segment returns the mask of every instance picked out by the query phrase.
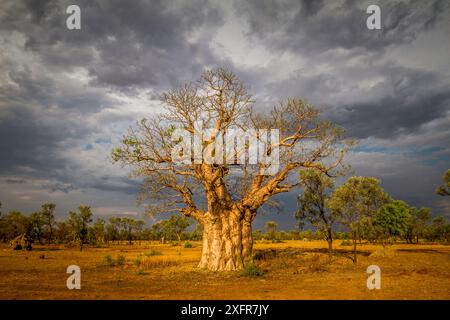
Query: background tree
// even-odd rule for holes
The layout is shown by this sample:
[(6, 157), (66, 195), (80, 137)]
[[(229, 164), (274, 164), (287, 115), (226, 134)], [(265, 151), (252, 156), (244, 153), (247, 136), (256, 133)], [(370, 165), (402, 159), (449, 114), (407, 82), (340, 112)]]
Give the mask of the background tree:
[(47, 243), (51, 243), (51, 242), (53, 238), (53, 232), (55, 221), (54, 216), (54, 212), (56, 205), (52, 203), (46, 203), (44, 204), (43, 204), (40, 212), (39, 213), (41, 217), (44, 228), (46, 228), (45, 232), (47, 236)]
[(418, 208), (413, 208), (410, 221), (409, 220), (407, 231), (405, 235), (405, 238), (408, 243), (413, 243), (414, 240), (415, 243), (419, 243), (419, 238), (424, 237), (428, 228), (429, 223), (431, 219), (431, 208), (424, 208), (416, 209)]
[(350, 230), (353, 242), (353, 262), (357, 264), (357, 256), (356, 252), (357, 246), (357, 241), (360, 237), (362, 225), (362, 222), (366, 223), (370, 223), (375, 214), (379, 209), (383, 205), (391, 200), (389, 196), (380, 185), (380, 181), (378, 179), (371, 177), (354, 176), (349, 178), (348, 180), (334, 191), (328, 203), (329, 207), (338, 221), (344, 225)]
[(271, 240), (275, 240), (276, 238), (276, 234), (278, 230), (278, 224), (274, 221), (268, 221), (265, 223), (266, 235), (267, 239)]
[(1, 217), (0, 222), (0, 232), (2, 240), (5, 241), (10, 240), (20, 235), (24, 234), (30, 237), (30, 222), (29, 218), (21, 213), (22, 212), (13, 211)]
[(118, 218), (114, 217), (110, 217), (106, 226), (106, 236), (108, 241), (118, 241), (120, 240), (119, 235), (119, 225), (120, 221)]
[(436, 189), (436, 193), (439, 195), (444, 196), (449, 196), (450, 194), (450, 168), (449, 171), (448, 169), (443, 177), (443, 181), (444, 181), (443, 185), (442, 185)]
[(428, 238), (432, 240), (433, 241), (443, 241), (450, 242), (450, 224), (445, 217), (441, 216), (438, 216), (433, 219), (428, 231)]
[(55, 233), (55, 239), (57, 243), (65, 243), (69, 242), (71, 234), (71, 228), (68, 222), (66, 221), (58, 221), (60, 222), (56, 222)]
[(375, 229), (373, 224), (372, 217), (367, 216), (363, 216), (360, 220), (355, 223), (355, 227), (356, 226), (359, 244), (362, 244), (362, 240), (364, 239), (370, 242), (373, 242), (377, 240), (378, 235)]
[(167, 240), (166, 232), (164, 228), (164, 223), (160, 223), (162, 222), (160, 221), (156, 223), (154, 223), (151, 227), (152, 240), (158, 240), (162, 242), (164, 245), (166, 238)]
[(166, 240), (177, 240), (179, 243), (182, 239), (182, 237), (186, 230), (192, 223), (190, 219), (184, 216), (176, 215), (172, 215), (169, 219), (165, 220), (161, 220), (154, 224), (152, 228), (156, 238), (160, 239), (164, 242)]
[(127, 240), (129, 244), (132, 244), (133, 240), (137, 237), (137, 235), (142, 229), (144, 222), (142, 221), (127, 217), (122, 217), (124, 218), (118, 218), (120, 228), (123, 240)]
[(300, 182), (303, 192), (299, 194), (297, 201), (298, 209), (295, 216), (299, 221), (301, 228), (306, 220), (308, 222), (323, 234), (328, 244), (329, 254), (332, 255), (332, 245), (333, 241), (332, 226), (334, 222), (334, 217), (331, 211), (327, 208), (326, 203), (328, 200), (330, 195), (330, 191), (334, 188), (334, 184), (331, 178), (316, 170), (300, 170)]
[(120, 224), (120, 228), (122, 232), (122, 238), (123, 240), (127, 240), (130, 245), (132, 244), (133, 238), (133, 232), (134, 224), (133, 226), (134, 221), (133, 219), (126, 217), (122, 217), (124, 218), (119, 218)]
[(82, 251), (84, 243), (87, 243), (88, 237), (89, 223), (92, 222), (92, 215), (91, 208), (88, 206), (82, 205), (78, 207), (78, 212), (70, 212), (68, 222), (71, 227), (74, 237), (79, 243), (80, 251)]
[(407, 232), (409, 223), (412, 218), (412, 213), (413, 209), (407, 205), (404, 201), (399, 200), (395, 200), (391, 202), (383, 205), (378, 211), (375, 216), (373, 223), (376, 232), (379, 240), (381, 240), (384, 248), (386, 242), (389, 238), (398, 236), (403, 237)]
[(146, 223), (142, 220), (134, 220), (133, 225), (133, 235), (135, 239), (139, 239), (140, 240), (142, 239), (143, 231), (145, 224)]
[(41, 212), (35, 212), (30, 215), (29, 221), (30, 221), (31, 234), (30, 234), (32, 239), (42, 244), (42, 242), (45, 232), (45, 222)]
[[(331, 123), (320, 119), (318, 109), (300, 99), (289, 99), (276, 106), (269, 113), (259, 114), (253, 109), (254, 102), (245, 85), (232, 73), (223, 69), (204, 72), (198, 82), (180, 87), (163, 94), (161, 98), (166, 111), (148, 120), (143, 120), (124, 137), (121, 146), (112, 151), (113, 160), (133, 167), (135, 175), (145, 177), (141, 199), (153, 199), (148, 209), (149, 214), (176, 211), (195, 220), (203, 226), (202, 256), (198, 267), (213, 270), (240, 270), (252, 257), (252, 224), (260, 207), (267, 203), (274, 195), (291, 191), (297, 184), (290, 181), (291, 173), (303, 168), (314, 168), (327, 174), (340, 165), (346, 151), (350, 145), (342, 141), (342, 130)], [(224, 137), (233, 127), (245, 130), (245, 137), (232, 137), (234, 143), (227, 146), (232, 155), (225, 158), (222, 151)], [(257, 164), (250, 163), (248, 155), (259, 143)], [(229, 169), (239, 160), (242, 164), (240, 173)], [(278, 168), (268, 160), (279, 155), (280, 161)], [(192, 136), (184, 141), (180, 131), (188, 131)], [(279, 129), (279, 140), (275, 132), (256, 130)], [(198, 152), (191, 155), (192, 148)]]
[(180, 242), (183, 234), (186, 230), (191, 224), (192, 223), (190, 219), (186, 217), (178, 215), (174, 215), (169, 218), (169, 219), (165, 221), (165, 227), (167, 230), (169, 234), (171, 234), (175, 235), (178, 241)]
[(105, 220), (101, 218), (98, 218), (93, 225), (91, 229), (93, 239), (96, 244), (103, 243), (104, 243), (105, 239)]
[(196, 223), (193, 231), (190, 235), (190, 239), (194, 241), (197, 241), (202, 239), (203, 229), (201, 224), (197, 223)]
[(258, 229), (254, 231), (253, 234), (253, 239), (257, 240), (261, 240), (263, 237), (263, 231), (260, 229)]

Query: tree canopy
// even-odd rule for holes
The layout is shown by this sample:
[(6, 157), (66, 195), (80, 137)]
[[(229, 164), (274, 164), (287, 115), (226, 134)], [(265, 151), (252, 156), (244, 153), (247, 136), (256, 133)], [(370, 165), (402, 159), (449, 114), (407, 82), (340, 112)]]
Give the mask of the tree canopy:
[(450, 194), (450, 168), (449, 171), (448, 169), (443, 177), (443, 185), (442, 185), (436, 189), (436, 193), (439, 195), (444, 196), (449, 196)]
[(296, 214), (296, 217), (299, 221), (300, 226), (303, 227), (306, 220), (323, 234), (329, 245), (329, 251), (332, 252), (332, 243), (333, 239), (332, 232), (332, 227), (335, 217), (327, 206), (334, 184), (332, 179), (319, 171), (306, 169), (300, 171), (300, 183), (302, 190), (297, 199), (298, 207)]
[(378, 211), (375, 216), (373, 223), (376, 231), (379, 235), (382, 240), (386, 240), (388, 238), (397, 236), (402, 237), (406, 235), (410, 221), (412, 218), (412, 211), (414, 210), (403, 201), (399, 200), (395, 200), (391, 202), (383, 205)]
[(351, 232), (354, 245), (354, 261), (356, 264), (356, 241), (361, 235), (366, 224), (370, 224), (376, 213), (383, 205), (391, 201), (390, 197), (380, 185), (380, 181), (372, 177), (352, 176), (334, 191), (328, 203), (329, 206), (337, 220), (348, 227)]

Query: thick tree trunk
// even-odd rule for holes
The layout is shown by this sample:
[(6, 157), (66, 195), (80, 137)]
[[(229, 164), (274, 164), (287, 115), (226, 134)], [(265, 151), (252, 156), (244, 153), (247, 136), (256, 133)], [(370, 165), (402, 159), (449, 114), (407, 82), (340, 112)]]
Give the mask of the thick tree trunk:
[(203, 229), (203, 239), (202, 256), (198, 267), (213, 271), (234, 270), (239, 270), (243, 268), (244, 264), (242, 243), (242, 225), (240, 213), (235, 211), (223, 211), (202, 221)]
[(253, 251), (252, 253), (253, 243), (252, 227), (251, 222), (250, 222), (243, 220), (242, 227), (242, 257), (243, 255), (244, 264), (251, 264), (253, 261)]
[(252, 223), (256, 215), (256, 210), (246, 209), (243, 216), (242, 223), (242, 252), (245, 265), (253, 263), (253, 240), (252, 227)]

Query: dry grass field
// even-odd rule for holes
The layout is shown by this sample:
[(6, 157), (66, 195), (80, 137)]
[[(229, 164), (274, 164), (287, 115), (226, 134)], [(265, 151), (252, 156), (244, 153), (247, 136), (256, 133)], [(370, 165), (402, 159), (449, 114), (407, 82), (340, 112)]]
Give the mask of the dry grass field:
[[(195, 268), (200, 256), (201, 243), (193, 243), (193, 248), (152, 243), (103, 247), (88, 247), (81, 253), (75, 248), (36, 246), (31, 252), (10, 250), (7, 246), (0, 247), (0, 299), (450, 299), (450, 246), (440, 245), (411, 245), (401, 244), (390, 246), (384, 252), (381, 246), (361, 244), (358, 265), (354, 266), (345, 251), (351, 248), (338, 245), (341, 241), (336, 241), (337, 253), (330, 263), (325, 252), (326, 243), (319, 241), (287, 241), (283, 243), (269, 243), (259, 242), (255, 243), (256, 265), (264, 271), (262, 276), (251, 277), (240, 272), (216, 273), (201, 271)], [(66, 285), (66, 267), (72, 263), (81, 267), (81, 290), (67, 290)], [(366, 286), (367, 276), (366, 267), (373, 264), (381, 267), (381, 290), (368, 290)], [(125, 258), (124, 264), (113, 266), (106, 264), (105, 257), (109, 255), (114, 259), (120, 256)]]

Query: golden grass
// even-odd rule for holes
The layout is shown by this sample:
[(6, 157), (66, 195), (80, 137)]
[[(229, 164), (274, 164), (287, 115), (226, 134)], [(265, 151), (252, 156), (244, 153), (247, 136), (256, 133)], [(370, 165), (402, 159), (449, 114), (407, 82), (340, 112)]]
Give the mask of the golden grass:
[[(334, 244), (338, 252), (330, 260), (326, 252), (327, 244), (323, 241), (287, 241), (283, 243), (257, 242), (255, 246), (255, 253), (258, 258), (254, 263), (265, 272), (262, 277), (247, 277), (241, 272), (208, 272), (196, 269), (201, 251), (201, 242), (193, 243), (193, 248), (146, 242), (133, 245), (120, 244), (109, 247), (88, 247), (81, 253), (75, 248), (36, 246), (32, 252), (14, 251), (5, 246), (0, 247), (0, 299), (7, 299), (450, 299), (450, 246), (434, 244), (422, 245), (396, 244), (383, 251), (381, 246), (368, 244), (357, 246), (360, 253), (356, 267), (347, 256), (351, 248)], [(66, 267), (72, 263), (81, 267), (82, 290), (67, 290), (66, 285)], [(366, 267), (373, 264), (380, 266), (382, 277), (380, 290), (368, 290), (366, 286)], [(126, 258), (122, 266), (105, 266), (104, 259), (108, 254), (114, 259), (120, 256)], [(152, 251), (162, 253), (158, 255), (147, 254)]]

